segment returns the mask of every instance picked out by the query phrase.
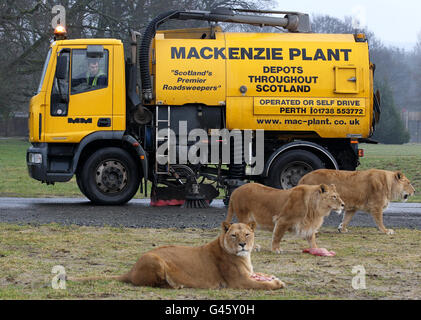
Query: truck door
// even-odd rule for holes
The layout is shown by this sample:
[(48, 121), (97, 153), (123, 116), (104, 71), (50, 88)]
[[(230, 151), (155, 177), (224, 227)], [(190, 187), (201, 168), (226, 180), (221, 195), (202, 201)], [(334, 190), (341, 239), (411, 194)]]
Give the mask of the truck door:
[(89, 134), (97, 131), (112, 130), (113, 99), (112, 82), (112, 67), (113, 46), (86, 46), (74, 46), (58, 49), (56, 72), (52, 82), (50, 96), (46, 98), (50, 103), (50, 110), (46, 109), (45, 136), (45, 142), (70, 142), (77, 143)]

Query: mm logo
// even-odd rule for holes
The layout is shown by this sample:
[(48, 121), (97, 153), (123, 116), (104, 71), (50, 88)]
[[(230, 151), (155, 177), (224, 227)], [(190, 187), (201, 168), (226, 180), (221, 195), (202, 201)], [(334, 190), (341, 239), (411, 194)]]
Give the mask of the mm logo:
[(68, 123), (75, 124), (85, 124), (92, 123), (92, 118), (86, 118), (88, 119), (82, 118), (68, 118)]

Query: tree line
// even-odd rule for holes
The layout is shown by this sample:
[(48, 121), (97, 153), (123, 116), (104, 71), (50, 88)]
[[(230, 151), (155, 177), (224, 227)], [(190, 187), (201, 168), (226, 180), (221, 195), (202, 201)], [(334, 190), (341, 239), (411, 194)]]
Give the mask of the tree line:
[(406, 129), (400, 115), (402, 109), (417, 111), (421, 111), (421, 94), (417, 89), (421, 84), (421, 68), (413, 68), (417, 61), (421, 61), (421, 39), (412, 53), (396, 47), (386, 46), (378, 39), (374, 33), (366, 29), (356, 29), (353, 25), (351, 17), (340, 19), (324, 15), (319, 15), (312, 18), (312, 28), (313, 32), (326, 33), (365, 33), (368, 40), (370, 51), (370, 59), (375, 65), (374, 90), (379, 90), (381, 97), (381, 112), (380, 121), (372, 138), (382, 143), (393, 144), (400, 144), (407, 143), (411, 137)]
[[(51, 11), (54, 5), (61, 4), (66, 10), (66, 26), (70, 38), (117, 38), (129, 44), (129, 30), (142, 31), (148, 22), (161, 13), (175, 9), (198, 10), (209, 11), (218, 7), (225, 7), (255, 9), (274, 9), (275, 4), (273, 0), (144, 0), (64, 0), (60, 1), (46, 0), (3, 0), (0, 4), (0, 67), (0, 117), (7, 118), (17, 111), (27, 111), (29, 99), (37, 88), (44, 59), (49, 45), (52, 40), (52, 31), (51, 22), (53, 15)], [(409, 139), (409, 135), (406, 131), (400, 118), (400, 109), (421, 111), (421, 95), (418, 89), (421, 84), (421, 38), (412, 52), (407, 52), (396, 47), (385, 46), (370, 30), (358, 30), (365, 32), (369, 40), (371, 59), (376, 65), (375, 86), (382, 92), (382, 111), (381, 120), (374, 137), (384, 143), (406, 143)], [(357, 31), (352, 25), (351, 18), (339, 19), (324, 15), (312, 16), (312, 32), (329, 33), (353, 33)], [(178, 22), (174, 21), (164, 25), (168, 28), (202, 25), (206, 22)], [(245, 26), (245, 30), (279, 32), (277, 29)], [(235, 30), (239, 26), (227, 26)]]

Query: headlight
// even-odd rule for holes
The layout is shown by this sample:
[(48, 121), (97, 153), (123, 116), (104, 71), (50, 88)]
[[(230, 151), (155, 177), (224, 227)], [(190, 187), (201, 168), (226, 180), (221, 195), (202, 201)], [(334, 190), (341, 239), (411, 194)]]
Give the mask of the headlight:
[(37, 164), (41, 164), (42, 162), (42, 154), (40, 153), (29, 153), (29, 162), (32, 163)]

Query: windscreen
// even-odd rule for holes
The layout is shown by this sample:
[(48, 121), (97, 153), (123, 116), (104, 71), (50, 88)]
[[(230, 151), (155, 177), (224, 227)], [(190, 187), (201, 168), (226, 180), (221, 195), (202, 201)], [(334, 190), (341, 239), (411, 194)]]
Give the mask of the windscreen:
[(46, 71), (48, 66), (51, 55), (52, 49), (50, 48), (47, 55), (42, 71), (42, 73), (39, 85), (37, 92), (37, 95), (40, 92), (42, 87), (45, 76)]

